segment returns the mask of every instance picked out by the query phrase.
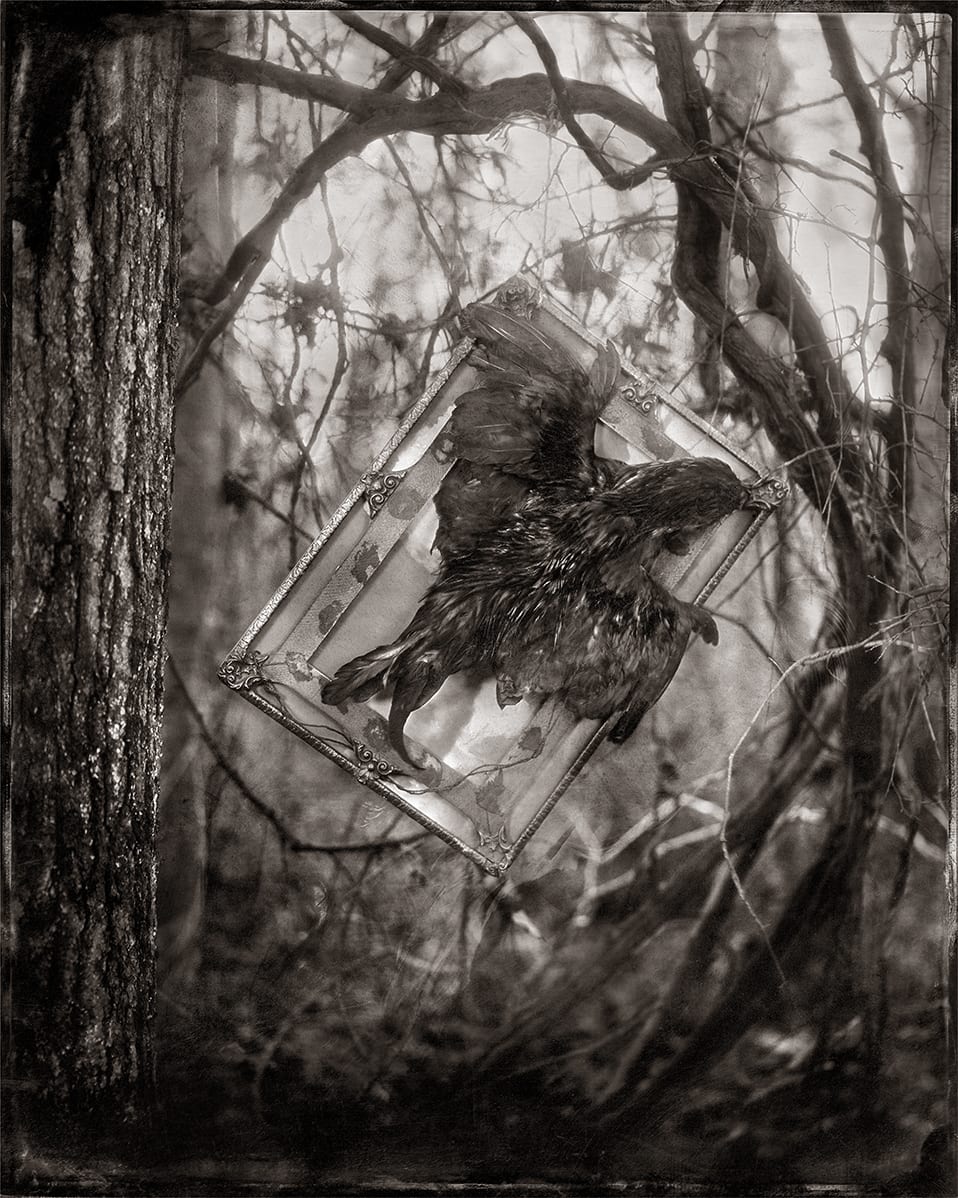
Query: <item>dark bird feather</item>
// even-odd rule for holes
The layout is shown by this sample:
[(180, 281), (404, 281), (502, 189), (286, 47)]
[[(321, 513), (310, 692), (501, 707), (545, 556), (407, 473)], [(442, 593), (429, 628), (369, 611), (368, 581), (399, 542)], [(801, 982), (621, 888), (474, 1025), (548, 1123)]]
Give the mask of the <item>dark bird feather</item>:
[(471, 359), (481, 384), (459, 398), (448, 427), (458, 461), (437, 494), (438, 529), (435, 542), (443, 561), (415, 616), (397, 640), (348, 662), (324, 688), (325, 703), (366, 700), (379, 689), (393, 686), (388, 728), (393, 747), (413, 766), (402, 732), (410, 715), (426, 703), (450, 676), (468, 668), (496, 676), (498, 701), (503, 707), (531, 694), (556, 694), (577, 717), (602, 719), (621, 711), (610, 739), (624, 741), (670, 680), (694, 631), (711, 644), (719, 639), (714, 621), (704, 608), (676, 599), (649, 572), (661, 552), (685, 553), (693, 537), (749, 503), (749, 492), (726, 464), (714, 459), (687, 459), (633, 466), (597, 456), (594, 446), (596, 420), (618, 384), (619, 363), (612, 345), (601, 349), (587, 372), (563, 346), (525, 320), (490, 306), (474, 305), (465, 314), (466, 331), (478, 341)]

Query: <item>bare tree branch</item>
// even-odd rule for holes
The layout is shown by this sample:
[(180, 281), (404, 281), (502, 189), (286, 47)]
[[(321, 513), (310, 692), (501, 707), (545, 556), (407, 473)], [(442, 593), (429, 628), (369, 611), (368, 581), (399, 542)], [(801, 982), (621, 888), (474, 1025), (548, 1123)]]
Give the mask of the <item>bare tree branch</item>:
[(534, 45), (542, 62), (553, 90), (556, 104), (567, 130), (595, 167), (606, 184), (616, 190), (628, 190), (646, 181), (657, 168), (657, 159), (629, 170), (616, 170), (578, 122), (552, 46), (531, 17), (514, 12), (511, 18)]
[(455, 95), (465, 95), (468, 90), (462, 82), (430, 58), (413, 50), (385, 31), (353, 13), (337, 11), (336, 15), (341, 22), (373, 44), (387, 52), (411, 71), (415, 71), (429, 78), (439, 86)]
[[(613, 1105), (607, 1117), (610, 1127), (633, 1122), (638, 1112), (653, 1109), (677, 1085), (694, 1073), (698, 1075), (731, 1049), (755, 1017), (756, 1011), (765, 1008), (771, 999), (773, 987), (780, 985), (778, 974), (768, 968), (768, 951), (763, 943), (757, 943), (750, 952), (733, 983), (676, 1054), (672, 1056), (660, 1071), (643, 1077), (626, 1100)], [(847, 831), (838, 823), (795, 889), (772, 934), (771, 945), (775, 955), (783, 960), (809, 926), (817, 928), (830, 924), (834, 933), (845, 905), (837, 897), (852, 890)]]
[(384, 112), (395, 113), (398, 106), (407, 105), (415, 106), (416, 102), (390, 97), (384, 90), (359, 86), (328, 75), (316, 75), (257, 59), (249, 59), (208, 50), (195, 50), (187, 63), (190, 73), (211, 78), (230, 85), (245, 83), (272, 88), (292, 97), (316, 101), (336, 108), (360, 119), (370, 118)]
[[(357, 155), (372, 141), (396, 129), (368, 127), (360, 120), (347, 120), (322, 141), (294, 172), (266, 215), (237, 243), (221, 275), (211, 285), (205, 298), (208, 304), (217, 304), (230, 297), (229, 310), (216, 320), (192, 352), (177, 381), (175, 396), (180, 397), (199, 373), (202, 362), (214, 340), (225, 330), (267, 263), (279, 229), (297, 205), (314, 191), (329, 170), (346, 157)], [(313, 101), (320, 100), (361, 117), (372, 117), (378, 110), (376, 101), (389, 101), (388, 93), (401, 85), (413, 69), (404, 63), (393, 63), (375, 89), (363, 89), (328, 76), (315, 76), (259, 60), (247, 60), (210, 51), (197, 51), (190, 61), (192, 72), (227, 82), (238, 80), (264, 84)], [(413, 48), (418, 55), (432, 50), (440, 39), (449, 18), (438, 14)], [(331, 91), (325, 84), (335, 84)]]
[[(809, 379), (825, 445), (841, 445), (841, 423), (858, 407), (838, 364), (826, 351), (828, 341), (803, 285), (778, 248), (773, 223), (765, 211), (720, 164), (714, 154), (703, 158), (668, 122), (654, 115), (643, 105), (604, 85), (565, 79), (565, 87), (572, 112), (598, 114), (646, 141), (662, 159), (668, 159), (671, 177), (695, 187), (700, 198), (728, 227), (736, 250), (755, 266), (760, 282), (759, 305), (780, 320), (793, 337), (803, 369)], [(464, 100), (443, 93), (418, 101), (387, 97), (370, 89), (327, 87), (331, 80), (315, 78), (316, 89), (298, 87), (289, 94), (309, 96), (366, 116), (335, 160), (360, 151), (378, 137), (403, 130), (440, 136), (490, 133), (519, 112), (548, 116), (556, 96), (548, 76), (529, 75), (498, 80), (485, 87), (472, 89)], [(194, 72), (288, 89), (301, 73), (211, 52), (191, 60)], [(292, 208), (316, 185), (317, 177), (334, 162), (310, 171), (308, 158), (277, 202), (276, 219), (271, 212), (236, 248), (241, 260), (244, 243), (259, 254)], [(237, 276), (232, 263), (227, 272)]]
[[(764, 426), (783, 459), (794, 463), (792, 469), (815, 508), (829, 512), (832, 529), (843, 548), (842, 560), (854, 563), (859, 557), (857, 534), (835, 474), (835, 459), (841, 454), (841, 444), (830, 450), (823, 428), (834, 431), (834, 408), (830, 402), (818, 405), (819, 433), (803, 418), (794, 385), (783, 366), (762, 353), (749, 333), (721, 297), (717, 265), (717, 241), (720, 227), (715, 214), (706, 204), (702, 190), (673, 172), (678, 198), (678, 221), (672, 278), (681, 297), (718, 340), (734, 373), (761, 399)], [(684, 17), (663, 13), (649, 15), (649, 27), (657, 55), (658, 73), (667, 118), (687, 141), (698, 140), (709, 133), (704, 90), (694, 65)], [(829, 366), (823, 359), (823, 332), (813, 355), (797, 343), (796, 349), (812, 362), (812, 381), (829, 373)], [(755, 206), (739, 180), (716, 167), (719, 172), (746, 211)], [(779, 288), (786, 265), (783, 260), (762, 284), (767, 294)], [(773, 231), (769, 228), (768, 256), (778, 255)], [(854, 578), (854, 566), (848, 565), (849, 580)], [(819, 328), (817, 317), (809, 316)]]
[[(514, 1019), (506, 1031), (483, 1055), (478, 1067), (489, 1070), (509, 1052), (518, 1039), (527, 1041), (547, 1031), (635, 955), (636, 949), (666, 921), (704, 901), (720, 872), (724, 876), (727, 870), (721, 844), (708, 844), (670, 876), (659, 891), (645, 887), (641, 906), (620, 924), (612, 938), (597, 946), (594, 960), (583, 962), (575, 979), (563, 979), (561, 995), (549, 994), (545, 1002), (536, 994), (525, 1013)], [(780, 762), (764, 788), (731, 813), (726, 832), (726, 849), (733, 857), (740, 881), (747, 876), (772, 830), (794, 797), (795, 791), (821, 758), (821, 747), (811, 735), (791, 749), (786, 760)]]
[(229, 760), (193, 699), (174, 659), (169, 657), (168, 662), (171, 673), (180, 689), (187, 707), (196, 723), (200, 736), (221, 769), (232, 782), (251, 808), (273, 828), (281, 844), (292, 852), (334, 854), (348, 852), (372, 852), (411, 844), (429, 835), (425, 831), (398, 838), (356, 843), (334, 844), (322, 844), (305, 841), (287, 827), (285, 823), (275, 810), (252, 790)]
[[(711, 131), (705, 89), (694, 66), (693, 48), (690, 42), (677, 36), (678, 24), (653, 20), (648, 24), (656, 57), (678, 59), (683, 69), (666, 74), (660, 71), (659, 84), (667, 117), (689, 144), (705, 146), (711, 153)], [(673, 280), (678, 285), (677, 275), (693, 275), (725, 305), (725, 288), (719, 269), (723, 223), (687, 184), (676, 181), (678, 205)], [(722, 335), (698, 315), (699, 328), (706, 331), (708, 348), (700, 368), (700, 378), (707, 395), (711, 391), (718, 400), (720, 376), (718, 360), (722, 352)]]
[(877, 190), (878, 234), (877, 239), (885, 264), (888, 328), (880, 350), (891, 368), (893, 391), (896, 402), (896, 417), (885, 431), (889, 446), (888, 463), (891, 474), (890, 501), (895, 509), (899, 506), (905, 485), (906, 457), (911, 439), (911, 412), (916, 404), (911, 347), (912, 302), (911, 275), (905, 241), (905, 206), (888, 150), (879, 109), (857, 65), (854, 48), (841, 14), (830, 13), (819, 15), (820, 26), (830, 55), (832, 76), (841, 87), (854, 115), (861, 139), (861, 149), (868, 162)]
[(229, 472), (223, 479), (224, 492), (232, 498), (236, 493), (255, 503), (284, 523), (292, 532), (308, 541), (312, 539), (312, 535), (276, 507), (252, 488), (235, 472)]
[[(404, 63), (393, 63), (374, 89), (359, 88), (329, 76), (317, 76), (258, 60), (247, 60), (205, 51), (198, 51), (199, 65), (193, 60), (195, 72), (226, 81), (238, 80), (277, 88), (289, 94), (323, 102), (352, 114), (356, 120), (346, 122), (332, 133), (300, 164), (265, 217), (240, 240), (220, 278), (211, 287), (206, 298), (208, 303), (215, 304), (223, 300), (252, 261), (265, 265), (278, 229), (298, 203), (310, 195), (330, 168), (344, 158), (357, 155), (373, 140), (404, 127), (376, 128), (363, 132), (362, 121), (386, 114), (387, 122), (396, 119), (394, 105), (408, 103), (389, 94), (407, 79), (413, 69)], [(418, 54), (431, 51), (438, 42), (447, 23), (446, 16), (437, 16), (412, 49)], [(296, 82), (305, 83), (305, 89), (297, 90)], [(325, 84), (333, 84), (332, 94)]]

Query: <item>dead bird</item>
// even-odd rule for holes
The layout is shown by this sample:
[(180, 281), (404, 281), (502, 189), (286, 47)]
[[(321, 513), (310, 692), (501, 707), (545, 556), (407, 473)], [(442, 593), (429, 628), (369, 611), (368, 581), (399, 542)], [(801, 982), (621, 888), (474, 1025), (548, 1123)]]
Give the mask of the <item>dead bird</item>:
[(458, 462), (445, 478), (436, 497), (441, 565), (416, 614), (398, 638), (343, 665), (323, 690), (323, 702), (363, 701), (392, 685), (388, 735), (397, 752), (414, 767), (402, 733), (409, 716), (434, 696), (448, 677), (466, 669), (495, 676), (501, 708), (532, 694), (555, 695), (579, 718), (603, 719), (621, 710), (609, 738), (621, 744), (670, 679), (694, 631), (713, 645), (719, 640), (715, 622), (705, 608), (678, 599), (652, 577), (650, 569), (662, 551), (684, 554), (695, 536), (741, 508), (761, 505), (725, 462), (710, 458), (684, 458), (635, 466), (597, 456), (594, 447), (596, 421), (619, 383), (619, 359), (611, 344), (600, 350), (589, 373), (558, 343), (524, 319), (479, 303), (465, 310), (463, 324), (477, 343), (470, 360), (479, 372), (480, 385), (459, 397), (448, 428)]

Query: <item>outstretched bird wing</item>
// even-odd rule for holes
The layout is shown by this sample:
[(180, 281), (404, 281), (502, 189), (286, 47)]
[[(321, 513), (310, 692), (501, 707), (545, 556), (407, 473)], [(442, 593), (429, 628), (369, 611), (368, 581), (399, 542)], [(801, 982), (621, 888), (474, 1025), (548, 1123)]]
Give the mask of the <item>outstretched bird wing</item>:
[[(594, 451), (595, 423), (618, 381), (619, 359), (611, 344), (600, 350), (588, 372), (562, 345), (524, 319), (484, 304), (467, 308), (463, 326), (478, 342), (470, 360), (479, 373), (479, 386), (459, 397), (448, 428), (457, 462), (442, 483), (435, 501), (439, 519), (435, 543), (443, 558), (442, 580), (468, 559), (480, 542), (537, 497), (548, 494), (566, 500), (584, 498), (595, 488), (610, 487), (625, 465), (597, 458)], [(393, 644), (378, 648), (344, 665), (324, 688), (324, 701), (333, 704), (368, 698), (380, 687), (394, 685), (389, 720), (390, 740), (403, 757), (413, 765), (402, 735), (408, 716), (428, 701), (451, 674), (488, 660), (490, 650), (476, 634), (483, 612), (479, 598), (468, 590), (447, 598), (433, 586), (410, 624)]]
[(584, 494), (596, 484), (609, 485), (617, 473), (618, 465), (598, 459), (593, 451), (596, 421), (619, 380), (619, 358), (611, 344), (599, 350), (589, 372), (556, 340), (521, 317), (487, 305), (475, 304), (466, 309), (462, 324), (478, 344), (469, 360), (479, 373), (479, 386), (459, 397), (448, 429), (459, 464), (444, 479), (435, 501), (440, 521), (435, 544), (445, 558), (470, 549), (483, 534), (494, 528), (539, 492), (560, 490)]

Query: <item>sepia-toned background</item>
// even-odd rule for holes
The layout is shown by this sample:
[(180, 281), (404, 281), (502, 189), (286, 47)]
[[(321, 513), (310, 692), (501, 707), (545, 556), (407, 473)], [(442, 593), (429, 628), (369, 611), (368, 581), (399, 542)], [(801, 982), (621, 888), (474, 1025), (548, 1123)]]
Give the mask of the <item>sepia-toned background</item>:
[[(929, 1194), (948, 1172), (950, 1034), (947, 995), (949, 824), (945, 703), (948, 409), (943, 364), (948, 321), (950, 200), (950, 22), (942, 13), (570, 13), (329, 11), (285, 8), (190, 12), (182, 111), (182, 220), (168, 634), (159, 801), (154, 1175), (337, 1192), (337, 1187), (504, 1183), (703, 1185), (718, 1193), (827, 1183)], [(783, 467), (792, 491), (710, 601), (721, 643), (693, 643), (667, 693), (623, 747), (602, 746), (503, 880), (492, 879), (220, 684), (218, 666), (450, 355), (459, 309), (526, 270), (578, 320), (768, 470)]]

